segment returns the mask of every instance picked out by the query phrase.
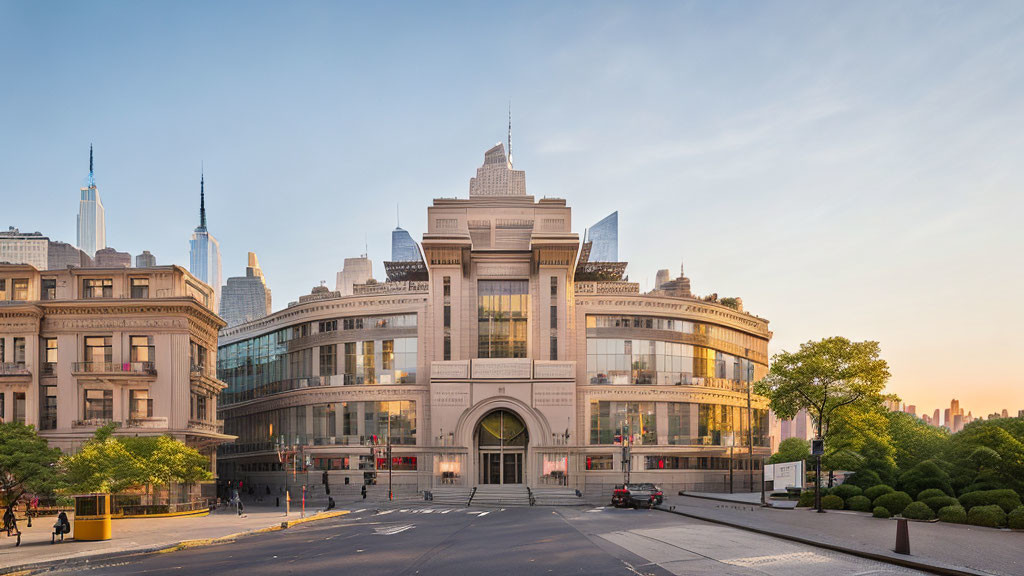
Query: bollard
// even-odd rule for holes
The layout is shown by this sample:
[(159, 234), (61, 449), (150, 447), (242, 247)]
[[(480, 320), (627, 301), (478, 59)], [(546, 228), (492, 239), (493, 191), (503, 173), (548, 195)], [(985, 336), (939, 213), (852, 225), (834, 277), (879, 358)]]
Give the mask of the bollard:
[(902, 519), (898, 519), (896, 539), (895, 552), (899, 554), (905, 554), (909, 556), (910, 552), (908, 522), (906, 519), (900, 518)]

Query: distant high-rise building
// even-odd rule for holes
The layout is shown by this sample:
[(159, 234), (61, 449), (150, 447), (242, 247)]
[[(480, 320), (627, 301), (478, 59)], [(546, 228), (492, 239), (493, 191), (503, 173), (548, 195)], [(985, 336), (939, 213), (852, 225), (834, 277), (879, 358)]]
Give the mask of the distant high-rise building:
[(899, 400), (887, 400), (883, 402), (887, 411), (891, 412), (895, 412), (900, 411), (900, 404)]
[(266, 285), (264, 276), (255, 253), (249, 251), (245, 277), (230, 277), (222, 290), (222, 299), (220, 305), (220, 315), (227, 323), (227, 328), (264, 317), (271, 313), (272, 307), (271, 291)]
[(1003, 409), (1001, 412), (1001, 417), (1003, 418), (1007, 418), (1009, 417), (1009, 413), (1007, 409)]
[(110, 246), (96, 251), (93, 266), (97, 268), (112, 268), (121, 267), (130, 268), (132, 263), (132, 259), (130, 254), (126, 252), (120, 252)]
[(906, 405), (904, 411), (908, 414), (915, 416), (917, 415), (916, 412), (916, 405)]
[(106, 247), (105, 226), (105, 211), (101, 201), (100, 195), (95, 184), (92, 146), (90, 146), (89, 174), (87, 186), (81, 189), (79, 212), (77, 222), (77, 246), (91, 258), (95, 256), (97, 251)]
[(961, 414), (957, 414), (953, 417), (952, 426), (950, 426), (950, 431), (954, 433), (959, 432), (963, 429), (964, 423), (964, 416)]
[(0, 232), (0, 263), (21, 264), (30, 264), (38, 270), (48, 270), (48, 261), (49, 239), (38, 232), (30, 233), (21, 233), (16, 227), (9, 227), (8, 232)]
[(590, 257), (590, 262), (618, 262), (618, 212), (616, 211), (604, 218), (587, 230), (584, 242), (592, 242)]
[(93, 266), (93, 261), (86, 253), (75, 246), (64, 242), (54, 241), (48, 242), (48, 270), (63, 270), (69, 268), (86, 268)]
[(656, 290), (661, 288), (661, 286), (670, 280), (670, 273), (668, 269), (662, 269), (657, 271), (655, 281), (655, 285), (654, 287)]
[(372, 262), (365, 254), (357, 258), (345, 258), (343, 269), (337, 273), (336, 282), (336, 290), (343, 295), (353, 295), (353, 285), (358, 284), (363, 284), (372, 278)]
[(136, 257), (136, 268), (148, 268), (156, 266), (156, 257), (147, 250), (137, 256)]
[(214, 302), (211, 307), (217, 310), (221, 297), (222, 273), (219, 246), (219, 242), (208, 232), (205, 205), (204, 175), (201, 175), (201, 191), (200, 224), (195, 230), (190, 241), (190, 262), (189, 271), (197, 278), (210, 285), (214, 290)]
[(940, 411), (939, 409), (935, 409), (935, 410), (932, 417), (932, 425), (937, 427), (941, 425), (940, 416)]
[(1018, 413), (1017, 417), (1020, 418), (1024, 418), (1024, 409), (1020, 410), (1018, 410)]
[(391, 260), (394, 262), (415, 262), (423, 260), (421, 254), (418, 244), (414, 241), (409, 232), (397, 226), (392, 232), (392, 245)]

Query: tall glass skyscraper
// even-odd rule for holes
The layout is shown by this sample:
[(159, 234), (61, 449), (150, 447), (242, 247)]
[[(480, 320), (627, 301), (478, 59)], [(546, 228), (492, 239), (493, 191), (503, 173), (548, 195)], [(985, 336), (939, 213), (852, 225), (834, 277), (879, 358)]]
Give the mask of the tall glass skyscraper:
[(618, 213), (616, 210), (598, 222), (589, 229), (585, 241), (592, 242), (590, 257), (590, 262), (618, 262)]
[(80, 204), (77, 222), (77, 246), (91, 258), (95, 257), (96, 251), (106, 247), (105, 234), (105, 212), (94, 179), (93, 150), (90, 144), (89, 176), (87, 186), (80, 189)]
[(394, 262), (417, 262), (423, 260), (418, 246), (407, 230), (397, 227), (392, 233), (392, 253), (391, 260)]
[(208, 232), (206, 219), (205, 204), (204, 177), (201, 175), (201, 192), (200, 225), (195, 229), (190, 242), (190, 262), (189, 271), (196, 277), (211, 286), (214, 290), (215, 301), (211, 307), (217, 311), (221, 300), (222, 272), (219, 248), (219, 242)]

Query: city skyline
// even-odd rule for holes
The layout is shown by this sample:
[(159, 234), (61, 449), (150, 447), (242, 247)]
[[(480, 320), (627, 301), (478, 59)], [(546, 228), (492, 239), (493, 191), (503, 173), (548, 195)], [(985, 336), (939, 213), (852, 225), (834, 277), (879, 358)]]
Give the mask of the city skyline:
[[(516, 101), (516, 167), (529, 170), (533, 195), (564, 197), (576, 206), (574, 231), (618, 209), (623, 242), (618, 249), (631, 279), (651, 290), (656, 270), (687, 264), (697, 293), (742, 297), (749, 311), (772, 320), (772, 352), (834, 334), (879, 341), (894, 373), (889, 389), (919, 406), (939, 406), (954, 395), (980, 415), (1024, 405), (1024, 390), (1012, 360), (1021, 339), (1012, 330), (1023, 314), (997, 297), (1024, 289), (1021, 267), (1007, 266), (1023, 242), (1012, 218), (1020, 207), (1021, 172), (1012, 166), (1020, 141), (1020, 105), (1012, 96), (1022, 74), (999, 68), (1001, 55), (1021, 50), (1020, 6), (993, 4), (980, 8), (922, 6), (910, 20), (898, 8), (841, 11), (834, 17), (846, 26), (877, 25), (871, 44), (828, 26), (822, 13), (811, 11), (790, 23), (756, 8), (744, 10), (750, 23), (732, 23), (729, 8), (662, 8), (683, 25), (677, 36), (656, 25), (645, 48), (638, 40), (643, 29), (637, 17), (612, 8), (581, 15), (562, 42), (552, 38), (578, 14), (569, 8), (509, 7), (505, 24), (524, 36), (536, 25), (537, 45), (491, 46), (486, 55), (468, 56), (401, 21), (394, 49), (372, 56), (365, 65), (395, 71), (377, 105), (365, 105), (379, 93), (353, 90), (339, 100), (325, 97), (368, 73), (345, 50), (384, 31), (376, 26), (328, 37), (326, 25), (301, 38), (290, 30), (313, 16), (300, 10), (285, 21), (281, 55), (252, 43), (270, 25), (266, 14), (255, 8), (223, 40), (205, 40), (233, 11), (214, 6), (199, 25), (191, 7), (169, 17), (167, 28), (150, 41), (145, 25), (134, 33), (140, 49), (117, 63), (96, 63), (90, 93), (62, 94), (51, 85), (81, 82), (83, 62), (99, 52), (118, 51), (128, 39), (111, 33), (119, 21), (109, 8), (72, 7), (56, 16), (29, 6), (2, 6), (5, 53), (19, 54), (18, 45), (52, 45), (8, 64), (28, 86), (0, 95), (9, 137), (0, 142), (0, 161), (15, 193), (0, 225), (40, 231), (53, 240), (74, 240), (74, 204), (68, 193), (81, 179), (82, 149), (92, 140), (102, 152), (103, 205), (110, 216), (107, 244), (137, 254), (148, 248), (164, 263), (188, 263), (183, 237), (195, 226), (192, 177), (166, 166), (214, 161), (218, 183), (211, 205), (227, 262), (242, 262), (248, 250), (260, 253), (281, 307), (337, 272), (345, 259), (366, 251), (379, 263), (387, 259), (394, 202), (417, 215), (436, 197), (465, 195), (464, 159), (505, 136), (504, 116), (508, 98)], [(414, 16), (482, 42), (489, 28), (407, 7)], [(938, 362), (959, 356), (965, 332), (980, 336), (991, 361), (979, 372), (971, 362)], [(743, 53), (726, 80), (713, 71), (738, 50), (728, 39), (768, 47), (761, 56)], [(757, 72), (763, 59), (796, 52), (810, 54), (771, 78)], [(715, 238), (699, 216), (713, 219), (727, 210), (738, 226), (732, 238)], [(217, 80), (218, 70), (234, 56), (233, 43), (248, 55), (230, 86)], [(278, 88), (254, 95), (265, 76), (259, 61), (304, 93)], [(210, 89), (205, 95), (189, 94), (166, 83), (178, 73)], [(154, 63), (135, 86), (120, 94), (122, 69), (142, 69), (142, 61)], [(79, 47), (70, 31), (84, 24), (98, 31), (96, 45)], [(471, 69), (484, 70), (491, 86), (446, 81)], [(971, 304), (971, 312), (954, 326), (941, 311), (953, 304)], [(352, 22), (384, 22), (393, 12), (382, 7), (357, 14)], [(649, 252), (643, 239), (652, 228), (663, 232), (664, 249)], [(175, 56), (158, 53), (161, 39), (195, 47)], [(332, 196), (331, 209), (312, 215), (300, 197), (314, 204)], [(393, 57), (427, 42), (432, 47), (404, 63)], [(421, 218), (403, 225), (418, 240), (426, 229)], [(782, 41), (763, 34), (775, 25), (794, 33)], [(127, 6), (125, 17), (145, 22), (146, 8)], [(578, 68), (605, 70), (605, 77), (575, 77)], [(405, 81), (422, 87), (426, 98), (411, 97)], [(816, 83), (805, 82), (811, 69), (824, 71)], [(275, 233), (256, 235), (254, 224), (265, 224)], [(943, 25), (952, 18), (964, 23), (953, 31)], [(606, 91), (609, 95), (583, 102), (584, 95)], [(319, 80), (321, 66), (335, 73)], [(665, 68), (677, 56), (684, 65)], [(325, 7), (326, 22), (338, 14)]]

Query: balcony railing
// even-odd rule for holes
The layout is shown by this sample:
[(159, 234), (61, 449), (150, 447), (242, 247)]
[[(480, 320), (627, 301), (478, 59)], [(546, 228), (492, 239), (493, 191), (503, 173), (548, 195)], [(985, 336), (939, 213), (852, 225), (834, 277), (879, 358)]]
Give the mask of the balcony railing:
[(188, 425), (190, 429), (199, 430), (221, 434), (224, 432), (224, 420), (209, 421), (190, 419)]
[(123, 363), (103, 362), (75, 362), (73, 365), (73, 372), (78, 373), (124, 374), (155, 376), (157, 373), (154, 362), (127, 362)]
[(392, 385), (411, 385), (416, 384), (416, 372), (402, 372), (398, 377), (394, 375), (400, 371), (394, 370), (368, 377), (361, 374), (338, 374), (334, 375), (284, 379), (258, 385), (254, 388), (233, 392), (229, 389), (224, 391), (221, 396), (222, 401), (225, 405), (274, 395), (294, 390), (312, 387), (336, 386), (375, 385), (387, 386)]
[(25, 376), (31, 374), (27, 368), (25, 362), (15, 362), (13, 363), (0, 363), (0, 376)]
[(211, 377), (215, 377), (213, 370), (208, 368), (203, 364), (196, 364), (192, 363), (194, 364), (190, 364), (190, 376), (193, 378), (198, 378), (204, 376)]
[(115, 422), (112, 418), (91, 418), (87, 419), (73, 421), (72, 426), (74, 428), (82, 428), (99, 427)]
[(167, 417), (130, 417), (125, 423), (125, 428), (158, 429), (166, 429), (168, 426), (168, 421)]
[(55, 376), (57, 363), (55, 362), (43, 362), (41, 365), (40, 376)]

